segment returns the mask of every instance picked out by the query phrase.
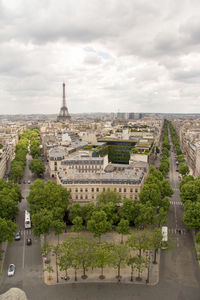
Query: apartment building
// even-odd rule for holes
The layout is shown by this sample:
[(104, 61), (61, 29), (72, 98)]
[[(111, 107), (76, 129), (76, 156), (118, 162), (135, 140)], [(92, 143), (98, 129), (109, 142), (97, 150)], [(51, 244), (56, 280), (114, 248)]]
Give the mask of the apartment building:
[(142, 170), (130, 169), (126, 169), (116, 172), (101, 172), (97, 173), (89, 172), (80, 172), (76, 169), (68, 169), (67, 173), (59, 172), (57, 175), (57, 183), (67, 188), (70, 192), (71, 202), (77, 202), (81, 204), (85, 204), (91, 202), (96, 203), (98, 193), (110, 190), (118, 192), (122, 195), (122, 198), (130, 198), (136, 201), (140, 198), (138, 196), (142, 188), (144, 182), (145, 174)]

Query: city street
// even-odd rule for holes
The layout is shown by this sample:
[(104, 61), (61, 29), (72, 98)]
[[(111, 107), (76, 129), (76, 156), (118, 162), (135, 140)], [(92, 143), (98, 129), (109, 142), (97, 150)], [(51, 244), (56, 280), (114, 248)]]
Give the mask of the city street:
[[(161, 250), (160, 279), (159, 283), (155, 286), (147, 286), (143, 285), (115, 283), (116, 284), (106, 283), (78, 283), (54, 285), (48, 286), (44, 284), (40, 248), (40, 240), (34, 237), (31, 230), (24, 230), (24, 211), (27, 207), (27, 203), (25, 199), (28, 194), (30, 185), (22, 183), (21, 186), (24, 199), (20, 205), (20, 213), (17, 222), (22, 231), (22, 237), (20, 241), (15, 241), (8, 246), (5, 259), (0, 291), (2, 293), (13, 287), (19, 287), (25, 291), (29, 300), (35, 300), (44, 299), (53, 300), (57, 299), (84, 300), (113, 300), (123, 299), (126, 300), (153, 300), (158, 299), (167, 300), (171, 299), (184, 300), (199, 300), (200, 290), (200, 274), (195, 256), (192, 236), (185, 226), (182, 221), (183, 209), (179, 195), (179, 181), (176, 169), (174, 153), (172, 152), (170, 159), (170, 172), (169, 176), (171, 185), (174, 190), (174, 194), (171, 199), (171, 203), (168, 221), (169, 233), (173, 242), (173, 249), (169, 251)], [(7, 268), (10, 263), (16, 264), (16, 272), (15, 277), (7, 278)], [(33, 180), (32, 174), (26, 166), (25, 175), (25, 180)], [(24, 243), (27, 236), (32, 237), (33, 243), (30, 247)]]

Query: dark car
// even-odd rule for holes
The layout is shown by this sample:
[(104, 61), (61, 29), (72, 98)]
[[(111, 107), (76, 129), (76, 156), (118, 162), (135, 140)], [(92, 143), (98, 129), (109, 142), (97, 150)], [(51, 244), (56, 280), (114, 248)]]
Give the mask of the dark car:
[(32, 239), (31, 238), (27, 238), (26, 243), (28, 245), (32, 245)]
[(24, 180), (23, 183), (26, 184), (26, 180)]
[(21, 234), (19, 230), (15, 235), (15, 239), (16, 241), (21, 239)]

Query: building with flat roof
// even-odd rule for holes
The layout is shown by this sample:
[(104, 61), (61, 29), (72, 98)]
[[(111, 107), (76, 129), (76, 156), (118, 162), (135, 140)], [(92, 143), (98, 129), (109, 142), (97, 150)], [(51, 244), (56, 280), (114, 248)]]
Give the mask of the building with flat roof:
[(129, 198), (136, 201), (140, 198), (138, 196), (142, 188), (144, 182), (145, 176), (144, 170), (134, 168), (129, 168), (120, 166), (121, 169), (112, 172), (108, 171), (108, 172), (103, 171), (97, 172), (82, 172), (78, 169), (69, 169), (65, 172), (60, 171), (57, 175), (57, 183), (67, 188), (70, 192), (71, 198), (71, 202), (77, 202), (81, 204), (85, 204), (91, 202), (96, 203), (97, 195), (102, 192), (110, 190), (118, 192), (122, 195), (122, 198)]

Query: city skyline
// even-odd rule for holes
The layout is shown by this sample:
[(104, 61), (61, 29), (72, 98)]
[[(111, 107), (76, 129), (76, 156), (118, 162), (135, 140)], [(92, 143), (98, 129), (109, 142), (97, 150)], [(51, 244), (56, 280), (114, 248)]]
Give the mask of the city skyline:
[(0, 67), (0, 108), (1, 114), (58, 114), (62, 103), (62, 82), (66, 83), (66, 97), (69, 113), (101, 112), (190, 113), (199, 113), (199, 101), (200, 89), (199, 84), (200, 74), (199, 70), (200, 60), (199, 48), (200, 44), (200, 29), (199, 13), (200, 3), (196, 0), (189, 2), (185, 0), (161, 2), (150, 1), (128, 0), (124, 3), (117, 0), (113, 1), (104, 1), (95, 0), (91, 2), (84, 0), (80, 1), (79, 5), (71, 0), (67, 1), (41, 1), (35, 0), (28, 4), (25, 0), (11, 1), (0, 0), (0, 52), (1, 56)]

